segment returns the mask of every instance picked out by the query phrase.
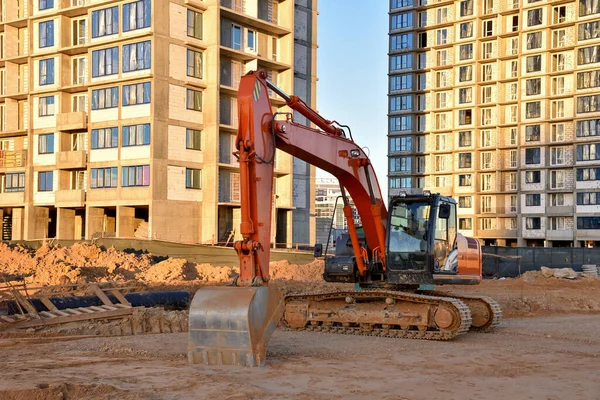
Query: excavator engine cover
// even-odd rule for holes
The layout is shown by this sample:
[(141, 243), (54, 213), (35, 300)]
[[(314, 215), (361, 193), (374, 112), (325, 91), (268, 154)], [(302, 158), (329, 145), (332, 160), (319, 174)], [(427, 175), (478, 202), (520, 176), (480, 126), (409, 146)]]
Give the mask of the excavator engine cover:
[(259, 287), (209, 287), (201, 289), (195, 294), (190, 306), (189, 315), (189, 332), (188, 361), (193, 364), (213, 364), (247, 366), (264, 366), (266, 357), (266, 345), (283, 314), (283, 303), (281, 295), (275, 290), (267, 286)]

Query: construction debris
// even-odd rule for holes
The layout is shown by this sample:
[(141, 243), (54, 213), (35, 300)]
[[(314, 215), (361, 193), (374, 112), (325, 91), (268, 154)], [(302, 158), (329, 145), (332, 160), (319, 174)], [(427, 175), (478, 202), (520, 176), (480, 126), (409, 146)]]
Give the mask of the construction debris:
[(542, 266), (541, 269), (541, 275), (547, 278), (552, 277), (564, 279), (577, 279), (579, 276), (579, 274), (571, 268), (567, 268), (553, 269)]

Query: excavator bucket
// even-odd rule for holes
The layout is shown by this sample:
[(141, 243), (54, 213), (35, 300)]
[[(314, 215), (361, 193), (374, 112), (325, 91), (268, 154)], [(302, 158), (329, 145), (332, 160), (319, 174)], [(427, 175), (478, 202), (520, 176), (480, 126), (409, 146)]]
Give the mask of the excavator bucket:
[(266, 357), (266, 346), (268, 341), (283, 313), (283, 299), (277, 291), (267, 286), (260, 287), (211, 287), (200, 289), (195, 295), (192, 301), (189, 312), (189, 332), (188, 361), (193, 364), (211, 364), (247, 366), (264, 366)]

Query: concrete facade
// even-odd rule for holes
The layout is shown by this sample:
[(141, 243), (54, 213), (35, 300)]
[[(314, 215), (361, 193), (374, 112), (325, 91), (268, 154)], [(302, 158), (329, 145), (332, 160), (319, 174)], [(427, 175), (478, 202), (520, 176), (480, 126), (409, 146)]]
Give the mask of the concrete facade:
[(457, 200), (460, 232), (488, 244), (515, 246), (600, 246), (600, 35), (600, 6), (593, 0), (564, 1), (528, 0), (467, 0), (455, 1), (391, 0), (390, 6), (389, 51), (389, 85), (388, 178), (390, 196), (402, 191), (418, 192), (424, 189), (452, 196)]
[[(137, 1), (91, 0), (30, 0), (15, 2), (0, 0), (0, 155), (2, 239), (132, 237), (198, 243), (216, 243), (239, 237), (240, 207), (239, 166), (232, 154), (237, 126), (237, 90), (241, 76), (251, 70), (264, 69), (282, 90), (299, 95), (314, 107), (316, 76), (316, 1), (272, 0), (141, 0)], [(314, 243), (314, 168), (305, 168), (296, 175), (293, 157), (283, 153), (277, 156), (274, 241), (287, 244)], [(284, 103), (273, 94), (273, 105), (285, 112)], [(297, 179), (305, 183), (296, 187)]]

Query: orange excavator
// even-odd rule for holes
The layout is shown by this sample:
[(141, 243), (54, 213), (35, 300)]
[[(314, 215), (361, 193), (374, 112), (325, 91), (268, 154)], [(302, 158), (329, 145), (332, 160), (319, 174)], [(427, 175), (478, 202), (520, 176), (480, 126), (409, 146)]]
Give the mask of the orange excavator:
[[(500, 323), (502, 312), (495, 300), (482, 296), (455, 296), (431, 290), (434, 284), (472, 285), (480, 283), (482, 278), (481, 246), (477, 240), (465, 237), (457, 232), (456, 202), (451, 198), (429, 193), (397, 196), (390, 200), (389, 212), (384, 203), (373, 167), (365, 152), (353, 141), (349, 128), (325, 119), (296, 96), (289, 96), (268, 80), (265, 71), (253, 71), (242, 77), (238, 95), (239, 125), (235, 155), (239, 158), (241, 187), (241, 240), (233, 244), (240, 260), (240, 274), (228, 287), (206, 287), (196, 293), (190, 306), (188, 359), (192, 363), (261, 366), (265, 363), (267, 341), (279, 322), (288, 329), (396, 337), (448, 340), (472, 329), (486, 331)], [(348, 232), (338, 239), (335, 256), (325, 257), (324, 279), (329, 282), (355, 283), (355, 289), (349, 290), (282, 296), (269, 285), (269, 271), (274, 159), (277, 148), (320, 168), (336, 177), (340, 183)], [(284, 99), (288, 106), (310, 120), (317, 128), (308, 127), (294, 122), (290, 113), (273, 113), (268, 93), (269, 89)], [(361, 218), (362, 230), (355, 225), (347, 190)]]

